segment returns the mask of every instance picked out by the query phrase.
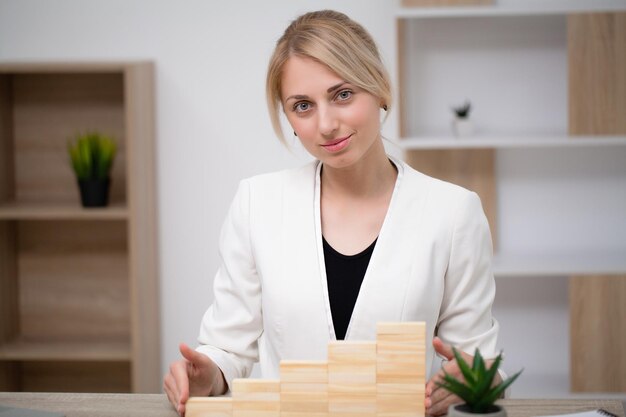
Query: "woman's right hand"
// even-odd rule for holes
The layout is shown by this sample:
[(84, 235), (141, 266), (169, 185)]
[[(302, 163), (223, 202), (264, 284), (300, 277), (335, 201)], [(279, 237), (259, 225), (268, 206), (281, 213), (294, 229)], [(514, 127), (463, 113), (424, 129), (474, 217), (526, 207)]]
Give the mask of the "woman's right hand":
[(222, 373), (218, 366), (207, 356), (192, 349), (182, 342), (179, 347), (183, 359), (172, 363), (170, 366), (169, 373), (164, 376), (164, 389), (170, 402), (181, 416), (185, 414), (186, 403), (190, 396), (200, 396), (221, 395), (225, 393), (227, 386)]

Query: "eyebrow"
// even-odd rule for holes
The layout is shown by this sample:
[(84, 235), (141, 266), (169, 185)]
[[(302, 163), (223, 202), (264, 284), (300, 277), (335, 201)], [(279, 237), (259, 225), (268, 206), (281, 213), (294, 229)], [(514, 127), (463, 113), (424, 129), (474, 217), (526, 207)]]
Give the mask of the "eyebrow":
[(333, 86), (328, 89), (327, 88), (327, 93), (330, 93), (338, 89), (344, 85), (345, 84), (347, 84), (346, 80), (341, 82)]
[[(346, 81), (341, 81), (341, 82), (335, 85), (334, 85), (327, 89), (327, 93), (330, 93), (338, 89), (344, 85), (349, 83)], [(286, 98), (285, 101), (286, 102), (292, 99), (298, 100), (302, 100), (310, 98), (306, 95), (293, 95)]]

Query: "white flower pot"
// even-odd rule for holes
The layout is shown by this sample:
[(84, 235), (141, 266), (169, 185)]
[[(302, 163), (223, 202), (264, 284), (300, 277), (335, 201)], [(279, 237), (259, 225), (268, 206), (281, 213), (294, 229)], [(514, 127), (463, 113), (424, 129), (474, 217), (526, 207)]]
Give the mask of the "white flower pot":
[(507, 417), (506, 410), (501, 406), (497, 405), (493, 405), (492, 410), (486, 413), (477, 414), (471, 412), (469, 407), (465, 404), (457, 404), (453, 405), (449, 405), (447, 417)]
[(464, 118), (455, 118), (452, 123), (452, 127), (454, 135), (458, 137), (469, 136), (474, 133), (474, 126), (471, 120)]

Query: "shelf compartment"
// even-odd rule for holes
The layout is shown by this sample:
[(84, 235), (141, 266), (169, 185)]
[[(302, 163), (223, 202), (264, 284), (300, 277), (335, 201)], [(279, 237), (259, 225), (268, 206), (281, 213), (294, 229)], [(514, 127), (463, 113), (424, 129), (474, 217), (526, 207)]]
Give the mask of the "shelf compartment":
[(65, 392), (72, 393), (76, 392), (111, 393), (127, 393), (131, 391), (130, 370), (130, 362), (67, 362), (59, 361), (43, 362), (18, 362), (15, 367), (19, 374), (17, 390), (27, 392)]
[(399, 68), (401, 84), (401, 137), (451, 136), (452, 108), (468, 100), (473, 104), (470, 116), (478, 132), (493, 134), (512, 132), (525, 132), (542, 135), (567, 134), (567, 78), (562, 75), (567, 73), (567, 20), (564, 15), (523, 17), (517, 16), (464, 18), (454, 17), (431, 20), (400, 20), (398, 37), (401, 47)]
[(46, 73), (26, 72), (13, 73), (11, 66), (0, 66), (0, 133), (3, 144), (0, 150), (0, 160), (4, 161), (2, 176), (4, 183), (0, 192), (0, 201), (73, 204), (80, 205), (79, 191), (67, 151), (67, 144), (76, 134), (96, 130), (114, 137), (118, 145), (118, 150), (111, 174), (110, 202), (120, 204), (126, 201), (126, 142), (125, 137), (124, 74), (120, 72), (91, 72), (87, 73), (55, 72)]
[(0, 204), (0, 220), (128, 220), (128, 209), (124, 203), (115, 203), (103, 208), (84, 208), (80, 205), (72, 204), (29, 203), (23, 203), (9, 202)]
[(68, 221), (17, 221), (17, 280), (19, 287), (19, 336), (27, 340), (47, 340), (53, 342), (68, 340), (130, 340), (128, 257), (126, 250), (126, 222)]
[(129, 361), (131, 357), (130, 348), (130, 343), (126, 341), (65, 341), (55, 342), (45, 341), (41, 342), (20, 340), (16, 340), (0, 345), (0, 360), (7, 361), (66, 361), (70, 362), (79, 361), (110, 362), (121, 361)]
[(563, 148), (588, 147), (626, 146), (626, 136), (622, 135), (575, 136), (561, 135), (505, 135), (501, 136), (478, 136), (458, 138), (446, 136), (426, 136), (401, 139), (398, 143), (404, 150), (439, 149), (467, 149), (530, 148)]

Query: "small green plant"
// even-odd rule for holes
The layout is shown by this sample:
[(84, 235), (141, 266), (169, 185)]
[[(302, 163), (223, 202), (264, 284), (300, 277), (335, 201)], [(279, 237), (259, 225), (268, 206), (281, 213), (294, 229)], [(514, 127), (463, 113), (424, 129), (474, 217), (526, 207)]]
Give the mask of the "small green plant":
[(493, 385), (494, 379), (502, 359), (502, 353), (499, 354), (488, 369), (478, 349), (476, 349), (471, 369), (456, 349), (453, 349), (454, 355), (465, 381), (461, 382), (447, 373), (444, 374), (443, 383), (439, 382), (436, 384), (461, 398), (470, 409), (472, 413), (486, 413), (493, 405), (497, 399), (501, 397), (506, 388), (510, 386), (521, 373), (521, 370), (501, 383)]
[(110, 172), (116, 153), (116, 145), (112, 138), (103, 134), (96, 132), (91, 132), (83, 134), (79, 134), (74, 138), (74, 142), (68, 142), (68, 150), (74, 172), (79, 180), (105, 179), (109, 177)]
[(464, 119), (468, 117), (471, 109), (471, 104), (468, 100), (464, 105), (452, 108), (458, 118), (460, 118)]

